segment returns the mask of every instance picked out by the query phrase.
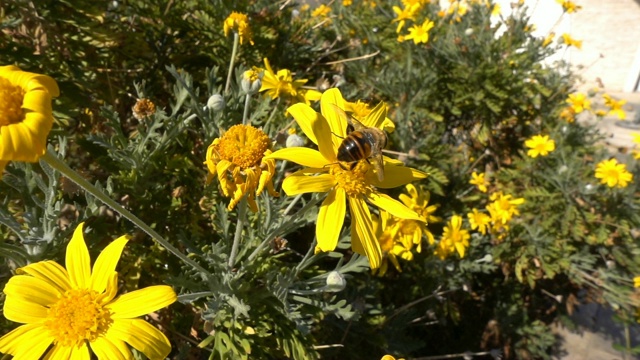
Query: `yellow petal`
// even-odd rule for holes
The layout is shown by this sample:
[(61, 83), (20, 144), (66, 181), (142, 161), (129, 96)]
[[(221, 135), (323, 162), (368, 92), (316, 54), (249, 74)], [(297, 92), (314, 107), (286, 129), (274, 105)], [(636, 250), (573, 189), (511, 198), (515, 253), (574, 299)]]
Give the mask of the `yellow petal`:
[(384, 170), (384, 180), (381, 182), (374, 177), (370, 178), (374, 186), (387, 189), (401, 186), (413, 181), (425, 178), (429, 175), (419, 170), (403, 166), (392, 165), (385, 163)]
[(40, 262), (34, 263), (18, 269), (16, 274), (27, 274), (39, 279), (46, 281), (50, 285), (56, 288), (59, 292), (63, 293), (71, 289), (71, 284), (69, 279), (69, 275), (66, 269), (54, 261), (42, 261)]
[(107, 287), (107, 283), (115, 270), (117, 264), (119, 260), (125, 245), (129, 239), (129, 236), (122, 236), (110, 243), (100, 254), (96, 260), (91, 275), (90, 289), (92, 289), (101, 294)]
[(324, 92), (321, 97), (321, 112), (327, 122), (330, 129), (329, 131), (335, 135), (331, 137), (332, 149), (335, 154), (342, 141), (346, 136), (347, 125), (348, 125), (345, 111), (346, 105), (343, 97), (339, 89), (333, 88)]
[(316, 232), (317, 242), (317, 249), (324, 251), (332, 251), (336, 248), (346, 213), (346, 201), (345, 203), (346, 194), (344, 190), (339, 189), (329, 192), (327, 197), (323, 202), (320, 208), (317, 220)]
[(133, 318), (148, 314), (171, 304), (178, 299), (174, 291), (170, 286), (162, 285), (156, 285), (134, 291), (121, 295), (105, 307), (112, 311), (111, 319), (122, 319)]
[(13, 360), (26, 360), (39, 359), (51, 344), (54, 339), (47, 330), (40, 326), (30, 329), (22, 334), (22, 336), (14, 340), (18, 343), (15, 346), (17, 350), (13, 353), (14, 357)]
[(82, 343), (80, 347), (72, 346), (65, 346), (58, 344), (53, 346), (44, 358), (43, 360), (70, 359), (77, 360), (91, 360), (91, 355), (89, 349), (86, 343)]
[(110, 341), (123, 341), (129, 344), (134, 348), (142, 353), (152, 360), (158, 360), (165, 359), (171, 350), (171, 346), (165, 335), (157, 329), (145, 321), (140, 319), (118, 319), (113, 322), (106, 336)]
[(95, 353), (99, 360), (121, 360), (132, 359), (133, 355), (127, 346), (126, 343), (120, 340), (103, 337), (98, 337), (97, 339), (90, 343), (91, 350)]
[(22, 87), (25, 91), (29, 91), (39, 89), (46, 89), (53, 98), (59, 96), (59, 89), (56, 82), (48, 76), (39, 74), (21, 71), (18, 67), (12, 65), (0, 67), (0, 76), (9, 80), (13, 85)]
[(373, 127), (383, 129), (383, 124), (386, 118), (387, 113), (387, 109), (385, 103), (381, 101), (376, 105), (366, 117), (363, 121), (363, 125), (369, 127)]
[(105, 291), (102, 295), (102, 297), (100, 301), (102, 304), (106, 304), (110, 302), (114, 299), (117, 294), (118, 286), (118, 273), (115, 271), (113, 271), (107, 282)]
[(308, 105), (301, 103), (297, 103), (287, 109), (287, 110), (294, 118), (307, 137), (313, 142), (318, 145), (318, 148), (323, 157), (329, 161), (327, 162), (337, 162), (332, 143), (332, 135), (330, 127), (325, 118), (316, 112)]
[(320, 174), (316, 176), (310, 175), (306, 175), (299, 171), (288, 176), (283, 182), (282, 187), (286, 194), (290, 196), (305, 193), (316, 192), (321, 193), (330, 191), (335, 185), (336, 181), (333, 175), (327, 174)]
[(74, 231), (72, 238), (67, 247), (65, 263), (70, 279), (73, 288), (82, 289), (87, 289), (91, 276), (89, 252), (83, 237), (83, 222)]
[(356, 226), (356, 233), (359, 240), (369, 261), (371, 269), (375, 269), (379, 267), (382, 259), (382, 254), (379, 242), (375, 236), (370, 212), (366, 204), (362, 199), (353, 197), (348, 197), (352, 219), (352, 227)]
[(291, 148), (285, 148), (278, 150), (271, 154), (264, 157), (264, 159), (274, 159), (285, 160), (299, 164), (306, 167), (321, 168), (331, 163), (330, 161), (326, 160), (320, 152), (313, 149), (302, 147), (293, 147)]
[(416, 220), (426, 222), (426, 219), (425, 219), (402, 203), (392, 198), (385, 194), (375, 192), (371, 192), (367, 195), (367, 199), (373, 204), (395, 216), (399, 218)]
[[(24, 351), (23, 348), (30, 348), (34, 346), (36, 342), (32, 342), (32, 337), (48, 333), (41, 324), (29, 324), (18, 327), (0, 338), (0, 352), (13, 355), (17, 354), (20, 350)], [(49, 342), (42, 351), (43, 352), (53, 340), (52, 337)], [(32, 358), (38, 359), (42, 353)]]
[(26, 275), (16, 275), (10, 279), (3, 290), (7, 297), (15, 297), (25, 302), (34, 303), (43, 306), (48, 306), (56, 302), (62, 294), (58, 289), (44, 280)]
[(33, 302), (24, 301), (24, 298), (19, 297), (7, 296), (4, 303), (3, 314), (7, 319), (15, 322), (29, 324), (42, 322), (47, 316), (47, 312), (48, 308)]

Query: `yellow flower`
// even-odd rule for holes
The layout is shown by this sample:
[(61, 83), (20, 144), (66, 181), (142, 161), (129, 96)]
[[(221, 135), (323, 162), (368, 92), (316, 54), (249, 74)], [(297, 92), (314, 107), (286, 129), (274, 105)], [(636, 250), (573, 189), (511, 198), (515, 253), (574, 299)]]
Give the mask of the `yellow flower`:
[(52, 98), (59, 96), (59, 90), (55, 81), (47, 76), (21, 71), (17, 66), (0, 66), (0, 176), (6, 164), (11, 161), (36, 162), (45, 153), (47, 136), (53, 125)]
[(396, 18), (392, 20), (392, 23), (398, 22), (396, 32), (399, 33), (404, 26), (407, 20), (414, 21), (416, 14), (420, 9), (421, 3), (415, 3), (410, 6), (406, 6), (402, 9), (397, 6), (393, 6), (393, 10), (396, 14)]
[(633, 282), (634, 280), (634, 287), (636, 288), (640, 288), (640, 276), (636, 276), (638, 277), (634, 277)]
[(126, 343), (151, 359), (165, 359), (172, 347), (164, 334), (139, 317), (172, 304), (177, 298), (171, 287), (162, 285), (149, 287), (118, 296), (118, 273), (114, 270), (129, 237), (124, 236), (115, 240), (102, 251), (91, 270), (89, 252), (83, 237), (83, 223), (76, 228), (66, 252), (66, 269), (54, 261), (43, 261), (31, 264), (17, 270), (17, 274), (10, 279), (5, 287), (4, 316), (9, 320), (24, 324), (0, 338), (0, 352), (13, 355), (15, 359), (38, 359), (43, 357), (49, 359), (90, 359), (90, 350), (100, 359), (133, 359), (133, 355)]
[[(498, 3), (492, 5), (494, 6), (491, 9), (491, 16), (497, 16), (501, 14), (501, 9), (502, 11), (500, 4), (496, 4)], [(490, 3), (487, 2), (487, 6), (491, 6)]]
[(568, 106), (568, 107), (563, 108), (559, 116), (562, 120), (563, 119), (569, 123), (573, 123), (575, 120), (575, 112), (572, 106)]
[[(633, 137), (634, 147), (639, 144), (640, 144), (640, 133), (633, 133), (632, 135)], [(636, 149), (635, 148), (632, 152), (634, 159), (638, 160), (639, 158), (640, 160), (640, 151)]]
[(618, 162), (615, 158), (608, 160), (603, 160), (596, 166), (595, 177), (600, 179), (601, 183), (611, 187), (615, 187), (624, 188), (632, 181), (633, 175), (626, 170), (626, 165), (618, 163)]
[(475, 207), (471, 212), (467, 214), (470, 225), (472, 230), (478, 229), (479, 232), (484, 235), (486, 232), (491, 222), (491, 217), (484, 213), (479, 212)]
[(617, 101), (607, 94), (604, 94), (603, 97), (605, 101), (605, 105), (610, 108), (609, 113), (607, 114), (616, 116), (621, 120), (627, 119), (626, 118), (626, 114), (624, 110), (623, 111), (622, 106), (626, 104), (626, 100), (619, 100)]
[(554, 37), (555, 37), (555, 32), (550, 32), (545, 38), (542, 43), (542, 44), (543, 47), (547, 47), (552, 42)]
[(331, 8), (328, 6), (323, 4), (314, 9), (314, 10), (311, 15), (313, 17), (320, 17), (325, 18), (331, 12)]
[(513, 199), (511, 195), (505, 195), (501, 192), (496, 192), (490, 196), (491, 203), (485, 207), (490, 213), (492, 222), (496, 224), (505, 225), (510, 221), (512, 217), (520, 214), (517, 206), (522, 204), (525, 202), (524, 198), (519, 198)]
[(404, 36), (404, 41), (413, 39), (415, 44), (423, 43), (427, 43), (429, 39), (429, 30), (434, 27), (434, 23), (426, 18), (422, 25), (415, 25), (409, 28), (409, 34)]
[(470, 236), (468, 231), (461, 229), (462, 225), (462, 217), (454, 214), (444, 229), (442, 237), (434, 253), (443, 260), (456, 251), (459, 254), (460, 258), (464, 258), (466, 249), (469, 245), (469, 240)]
[(470, 184), (475, 185), (477, 186), (478, 190), (484, 193), (488, 192), (487, 191), (487, 185), (489, 185), (489, 183), (485, 178), (485, 173), (479, 173), (479, 174), (474, 171), (472, 174), (472, 178), (469, 182)]
[(429, 244), (435, 244), (435, 239), (432, 233), (428, 230), (426, 224), (440, 222), (442, 218), (432, 215), (440, 205), (429, 205), (430, 193), (421, 187), (417, 188), (412, 184), (407, 184), (405, 188), (408, 194), (403, 193), (398, 196), (401, 202), (422, 217), (427, 223), (410, 219), (398, 219), (400, 230), (397, 234), (398, 238), (403, 243), (405, 247), (410, 249), (412, 244), (417, 246), (416, 248), (417, 252), (421, 252), (422, 234), (426, 235)]
[(265, 156), (271, 154), (271, 140), (264, 132), (249, 125), (233, 125), (220, 138), (216, 138), (208, 148), (205, 163), (209, 171), (207, 184), (217, 175), (223, 195), (232, 198), (227, 210), (232, 210), (245, 194), (250, 208), (255, 213), (258, 209), (255, 200), (255, 195), (260, 195), (266, 187), (270, 195), (278, 197), (273, 187), (272, 179), (275, 173), (275, 161), (271, 159), (265, 159)]
[(265, 69), (263, 74), (261, 92), (266, 91), (269, 96), (274, 99), (285, 95), (289, 97), (295, 102), (302, 102), (309, 105), (311, 101), (316, 101), (320, 99), (321, 93), (315, 90), (301, 88), (309, 80), (305, 79), (293, 80), (291, 72), (286, 69), (282, 69), (275, 74), (268, 61), (265, 57), (264, 61), (265, 65)]
[(410, 7), (416, 4), (421, 5), (419, 6), (425, 5), (430, 3), (430, 0), (401, 0), (402, 4), (406, 7)]
[(564, 11), (568, 13), (572, 13), (577, 11), (581, 9), (582, 7), (578, 5), (576, 5), (573, 1), (565, 0), (555, 0), (562, 5)]
[[(385, 355), (380, 359), (383, 360), (396, 360), (394, 356), (389, 355)], [(402, 358), (398, 359), (397, 360), (405, 360)]]
[[(428, 176), (423, 172), (403, 166), (397, 161), (385, 158), (384, 171), (384, 180), (380, 181), (367, 161), (360, 161), (350, 167), (338, 162), (337, 157), (338, 148), (347, 134), (347, 120), (344, 115), (345, 102), (339, 90), (335, 88), (323, 92), (321, 100), (321, 113), (317, 113), (309, 105), (298, 103), (288, 108), (288, 112), (292, 115), (307, 138), (318, 146), (318, 150), (301, 147), (293, 147), (279, 150), (267, 157), (295, 162), (306, 167), (288, 176), (284, 181), (282, 187), (289, 196), (313, 192), (328, 193), (320, 208), (316, 228), (317, 246), (315, 251), (331, 251), (335, 249), (345, 218), (347, 202), (351, 212), (351, 237), (353, 250), (368, 257), (372, 269), (379, 268), (382, 256), (380, 245), (375, 237), (371, 215), (367, 202), (382, 209), (399, 218), (426, 221), (417, 214), (398, 201), (378, 191), (377, 188), (393, 188)], [(386, 107), (380, 102), (361, 123), (368, 127), (381, 127), (386, 117)]]
[[(346, 112), (360, 122), (362, 122), (370, 115), (372, 110), (366, 102), (359, 100), (355, 102), (351, 102), (345, 101), (345, 108)], [(387, 116), (383, 122), (381, 128), (388, 133), (392, 133), (395, 129), (395, 125)]]
[(225, 20), (223, 25), (223, 29), (226, 37), (232, 31), (238, 34), (240, 39), (240, 43), (243, 44), (244, 41), (248, 41), (251, 45), (255, 45), (252, 39), (252, 33), (248, 22), (248, 18), (246, 14), (236, 12), (232, 12)]
[(372, 219), (376, 237), (378, 239), (382, 253), (382, 259), (380, 267), (374, 272), (380, 276), (384, 276), (387, 272), (389, 260), (392, 263), (398, 272), (402, 271), (397, 258), (401, 258), (407, 261), (413, 260), (413, 254), (411, 251), (413, 244), (405, 244), (398, 238), (398, 234), (402, 229), (402, 225), (396, 221), (400, 220), (390, 215), (385, 211), (380, 211), (380, 218), (372, 214)]
[(570, 106), (574, 114), (578, 114), (585, 110), (591, 110), (590, 102), (583, 93), (576, 93), (574, 94), (569, 94), (568, 98), (566, 101)]
[(579, 49), (581, 49), (582, 41), (580, 40), (573, 39), (569, 34), (565, 33), (563, 35), (562, 33), (562, 38), (565, 45), (569, 46), (573, 46)]
[(346, 7), (351, 6), (353, 1), (351, 0), (343, 0), (342, 5)]
[(536, 135), (531, 138), (525, 141), (525, 146), (531, 149), (527, 151), (527, 155), (532, 158), (536, 158), (538, 156), (546, 156), (551, 152), (555, 150), (555, 141), (551, 139), (550, 140), (548, 135)]

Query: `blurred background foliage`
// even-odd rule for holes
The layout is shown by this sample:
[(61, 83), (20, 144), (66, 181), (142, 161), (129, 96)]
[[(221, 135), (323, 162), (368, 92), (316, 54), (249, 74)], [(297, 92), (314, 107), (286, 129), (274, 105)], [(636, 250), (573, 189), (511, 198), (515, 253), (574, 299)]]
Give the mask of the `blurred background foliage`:
[[(375, 359), (389, 353), (408, 358), (474, 352), (479, 359), (500, 353), (505, 358), (547, 358), (563, 346), (550, 330), (553, 325), (572, 326), (569, 317), (578, 303), (595, 302), (610, 305), (627, 324), (635, 322), (635, 309), (639, 300), (631, 280), (640, 270), (637, 227), (640, 222), (635, 182), (623, 189), (608, 189), (593, 176), (596, 163), (611, 156), (598, 142), (602, 139), (593, 129), (560, 117), (569, 94), (575, 91), (575, 77), (565, 63), (546, 60), (563, 45), (547, 45), (533, 35), (524, 7), (515, 5), (510, 15), (491, 15), (494, 5), (488, 1), (469, 1), (466, 13), (445, 11), (436, 3), (427, 3), (420, 10), (416, 24), (428, 18), (435, 23), (427, 43), (399, 42), (393, 8), (401, 2), (334, 1), (328, 15), (312, 15), (314, 9), (289, 1), (137, 1), (41, 1), (11, 0), (0, 3), (0, 62), (54, 77), (63, 95), (55, 101), (56, 123), (49, 141), (67, 162), (212, 272), (215, 278), (205, 281), (138, 230), (45, 166), (11, 163), (0, 185), (3, 260), (0, 282), (5, 283), (13, 270), (29, 261), (61, 258), (73, 227), (82, 220), (92, 229), (87, 238), (95, 254), (112, 238), (128, 232), (135, 235), (119, 265), (126, 290), (166, 281), (181, 293), (180, 302), (151, 319), (163, 329), (174, 346), (171, 358), (338, 359)], [(214, 183), (205, 187), (206, 168), (202, 165), (208, 144), (229, 126), (242, 121), (244, 94), (239, 86), (242, 70), (262, 65), (265, 57), (276, 70), (286, 68), (321, 91), (337, 85), (348, 100), (385, 101), (396, 126), (389, 149), (400, 152), (403, 161), (430, 174), (421, 184), (431, 192), (430, 204), (440, 205), (434, 214), (446, 220), (489, 205), (490, 194), (501, 192), (526, 200), (501, 234), (473, 232), (466, 255), (439, 259), (425, 242), (422, 252), (381, 276), (371, 275), (365, 259), (351, 255), (347, 230), (337, 252), (313, 255), (310, 251), (318, 198), (306, 195), (295, 204), (283, 194), (280, 198), (260, 197), (260, 212), (251, 214), (236, 269), (225, 267), (238, 212), (225, 210), (228, 203)], [(240, 45), (234, 79), (223, 110), (205, 107), (210, 95), (222, 93), (233, 41), (223, 33), (222, 22), (233, 10), (248, 14), (255, 45)], [(285, 113), (288, 101), (259, 95), (251, 104), (252, 124), (263, 127), (280, 147), (291, 119)], [(523, 142), (536, 134), (549, 134), (558, 148), (547, 157), (528, 158)], [(159, 111), (145, 119), (135, 119), (130, 110), (138, 98), (149, 98)], [(337, 294), (322, 287), (333, 269), (346, 278), (347, 287)], [(468, 183), (474, 171), (487, 174), (489, 192), (484, 194)], [(638, 178), (638, 168), (629, 156), (616, 155)], [(432, 222), (428, 227), (438, 240), (446, 222)], [(277, 167), (290, 172), (296, 168), (288, 164)], [(3, 320), (2, 334), (12, 326)], [(284, 215), (290, 205), (297, 210)]]

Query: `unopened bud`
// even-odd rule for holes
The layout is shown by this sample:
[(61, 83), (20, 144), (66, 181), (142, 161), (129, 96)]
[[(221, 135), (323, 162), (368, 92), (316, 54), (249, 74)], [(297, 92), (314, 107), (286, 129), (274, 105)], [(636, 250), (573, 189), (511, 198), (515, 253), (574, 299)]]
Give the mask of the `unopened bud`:
[(215, 111), (221, 111), (225, 108), (226, 104), (226, 103), (223, 97), (219, 94), (214, 94), (208, 99), (207, 103), (207, 107)]
[(303, 138), (296, 134), (292, 134), (287, 137), (286, 142), (286, 146), (287, 148), (292, 147), (302, 147), (305, 145), (305, 141)]
[(328, 292), (339, 292), (343, 290), (346, 286), (346, 280), (339, 272), (335, 271), (331, 271), (328, 275), (326, 280), (326, 284), (325, 291)]
[(253, 67), (253, 68), (244, 72), (242, 78), (241, 82), (241, 86), (242, 90), (248, 94), (253, 94), (257, 93), (260, 89), (262, 85), (261, 79), (262, 73), (262, 69), (256, 68), (258, 67)]

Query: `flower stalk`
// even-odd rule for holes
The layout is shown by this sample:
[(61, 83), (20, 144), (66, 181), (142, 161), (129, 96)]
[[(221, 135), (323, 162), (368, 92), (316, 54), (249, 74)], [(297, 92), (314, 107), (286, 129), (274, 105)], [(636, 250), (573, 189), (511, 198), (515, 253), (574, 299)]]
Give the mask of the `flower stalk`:
[(238, 205), (238, 217), (232, 246), (229, 258), (228, 265), (231, 270), (234, 266), (238, 251), (239, 244), (243, 229), (247, 219), (247, 201), (245, 196)]
[(212, 276), (209, 272), (194, 261), (182, 253), (159, 234), (140, 219), (109, 197), (102, 191), (81, 176), (49, 150), (39, 159), (45, 162), (54, 169), (61, 173), (76, 184), (133, 223), (159, 243), (164, 248), (207, 277)]
[(232, 51), (229, 68), (224, 93), (228, 94), (230, 87), (231, 80), (233, 71), (238, 48), (239, 44), (240, 38), (239, 34), (236, 32), (234, 32), (234, 39)]

